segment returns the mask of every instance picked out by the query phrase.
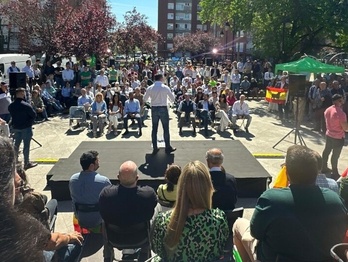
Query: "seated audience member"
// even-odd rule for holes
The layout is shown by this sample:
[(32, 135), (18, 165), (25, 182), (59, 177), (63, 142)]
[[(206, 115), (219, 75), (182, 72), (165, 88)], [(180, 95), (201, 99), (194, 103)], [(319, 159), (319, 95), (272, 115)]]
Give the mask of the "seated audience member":
[(76, 82), (74, 87), (73, 90), (72, 95), (73, 93), (72, 98), (72, 103), (71, 105), (77, 106), (78, 104), (78, 99), (81, 95), (82, 94), (81, 91), (82, 90), (81, 86), (79, 82)]
[(99, 92), (99, 93), (96, 94), (95, 99), (91, 106), (92, 110), (91, 111), (91, 117), (93, 128), (93, 136), (97, 138), (97, 131), (99, 127), (100, 136), (104, 135), (104, 125), (106, 120), (107, 114), (107, 106), (103, 98), (103, 94)]
[(18, 208), (21, 211), (29, 214), (38, 220), (49, 229), (50, 217), (57, 213), (57, 204), (58, 206), (57, 200), (53, 199), (48, 201), (47, 196), (35, 191), (30, 186), (28, 182), (27, 176), (24, 170), (21, 165), (17, 165), (16, 168), (15, 184), (20, 185), (15, 192), (15, 204)]
[(228, 173), (226, 173), (222, 166), (224, 158), (224, 155), (221, 149), (215, 148), (211, 148), (206, 153), (206, 159), (207, 165), (210, 170), (211, 179), (215, 190), (213, 194), (212, 200), (212, 204), (213, 208), (218, 208), (224, 210), (233, 210), (237, 201), (237, 185), (235, 177)]
[(189, 125), (190, 121), (193, 127), (193, 135), (197, 134), (196, 133), (196, 124), (195, 120), (196, 110), (196, 104), (192, 101), (190, 97), (190, 93), (185, 93), (185, 100), (181, 101), (178, 107), (179, 119), (179, 124), (178, 122), (179, 128), (179, 134), (182, 134), (182, 128), (185, 124), (185, 123)]
[(164, 176), (166, 181), (166, 184), (162, 184), (158, 186), (157, 192), (158, 198), (164, 202), (168, 202), (169, 206), (174, 204), (176, 200), (177, 190), (177, 183), (181, 173), (181, 167), (177, 165), (173, 164), (169, 165), (165, 172)]
[[(80, 250), (79, 246), (83, 240), (82, 236), (78, 233), (65, 234), (56, 232), (52, 233), (40, 222), (26, 212), (21, 212), (13, 207), (16, 196), (20, 191), (22, 187), (19, 179), (15, 177), (15, 163), (16, 159), (14, 150), (12, 143), (9, 139), (0, 137), (0, 168), (1, 172), (0, 187), (0, 212), (1, 216), (0, 223), (0, 230), (3, 236), (0, 240), (0, 255), (2, 261), (44, 261), (43, 250), (51, 251), (57, 250), (58, 261), (63, 261), (63, 256), (67, 262), (69, 258), (71, 262), (78, 257)], [(54, 254), (54, 252), (45, 252), (45, 257)], [(77, 245), (71, 245), (68, 243), (77, 243)]]
[(37, 114), (37, 116), (41, 116), (45, 121), (49, 121), (46, 109), (45, 110), (45, 106), (43, 102), (43, 101), (39, 95), (39, 93), (37, 90), (33, 90), (32, 93), (32, 95), (31, 104), (33, 108)]
[(109, 106), (109, 112), (108, 110), (109, 119), (109, 123), (108, 132), (109, 134), (112, 130), (113, 127), (114, 131), (114, 135), (117, 136), (118, 134), (117, 129), (119, 121), (119, 119), (122, 119), (123, 107), (122, 103), (120, 100), (120, 94), (117, 92), (116, 91)]
[[(41, 86), (41, 90), (37, 90), (41, 92), (41, 97), (43, 101), (46, 106), (48, 114), (49, 115), (54, 111), (52, 110), (61, 111), (65, 108), (60, 104), (59, 100), (56, 99), (49, 93), (48, 88), (46, 84), (42, 84)], [(36, 87), (35, 85), (34, 89), (35, 91), (35, 87)]]
[(248, 79), (248, 76), (244, 76), (244, 78), (242, 82), (240, 83), (240, 87), (242, 91), (243, 92), (247, 94), (247, 98), (249, 96), (250, 92), (250, 88), (251, 84)]
[(228, 115), (229, 107), (227, 103), (226, 96), (225, 94), (220, 94), (219, 99), (216, 103), (215, 101), (215, 107), (217, 112), (215, 115), (215, 117), (220, 118), (220, 130), (221, 132), (225, 131), (226, 128), (231, 125), (231, 121), (229, 119)]
[(73, 105), (73, 99), (72, 101), (73, 93), (73, 88), (70, 84), (70, 82), (65, 82), (61, 89), (61, 104), (64, 105), (65, 108), (68, 109)]
[(204, 128), (204, 135), (207, 136), (208, 136), (208, 124), (212, 123), (215, 117), (215, 107), (213, 103), (209, 101), (209, 95), (208, 93), (204, 93), (203, 98), (203, 100), (199, 101), (197, 105), (197, 117), (202, 120)]
[[(157, 202), (157, 197), (155, 192), (151, 187), (147, 186), (142, 187), (137, 186), (138, 176), (138, 169), (135, 163), (131, 161), (126, 161), (120, 166), (118, 174), (119, 185), (111, 185), (104, 188), (100, 194), (99, 203), (100, 213), (105, 223), (125, 227), (141, 223), (141, 222), (150, 221), (154, 215)], [(106, 245), (104, 247), (104, 261), (111, 261), (112, 253), (112, 249)]]
[(152, 250), (160, 257), (159, 261), (214, 261), (220, 258), (223, 253), (223, 248), (229, 235), (229, 230), (226, 218), (224, 212), (218, 209), (212, 209), (212, 197), (214, 189), (210, 178), (209, 171), (205, 165), (198, 161), (194, 161), (185, 165), (183, 169), (178, 182), (177, 199), (174, 209), (166, 212), (159, 213), (155, 219), (153, 227), (152, 242)]
[(89, 112), (92, 102), (93, 104), (93, 99), (88, 95), (86, 89), (84, 88), (81, 89), (81, 94), (78, 99), (77, 104), (79, 106), (84, 106), (86, 112)]
[(76, 208), (76, 204), (89, 205), (98, 205), (99, 201), (99, 195), (103, 188), (111, 184), (110, 180), (107, 177), (103, 176), (96, 172), (99, 167), (99, 156), (98, 152), (94, 151), (89, 151), (81, 155), (80, 160), (80, 164), (82, 168), (82, 171), (73, 175), (70, 179), (69, 183), (70, 195), (71, 195), (74, 213), (81, 227), (90, 229), (94, 228), (98, 229), (102, 222), (102, 219), (100, 215), (99, 211), (91, 212), (79, 212)]
[(129, 92), (129, 98), (125, 103), (124, 110), (123, 114), (124, 112), (123, 120), (124, 118), (124, 124), (125, 132), (122, 134), (125, 135), (129, 134), (128, 127), (128, 120), (130, 119), (135, 120), (133, 119), (137, 120), (138, 125), (139, 129), (138, 134), (140, 137), (142, 134), (142, 122), (140, 114), (140, 105), (139, 100), (136, 99), (135, 100), (133, 91)]
[(136, 87), (134, 90), (134, 98), (138, 100), (139, 101), (141, 110), (140, 111), (140, 115), (142, 120), (142, 124), (144, 124), (144, 122), (147, 118), (148, 114), (148, 110), (149, 111), (146, 105), (146, 104), (143, 99), (144, 95), (144, 94), (141, 93), (141, 91), (140, 87)]
[(264, 192), (258, 200), (251, 222), (241, 218), (237, 219), (233, 227), (234, 242), (241, 256), (243, 261), (277, 261), (285, 258), (289, 261), (330, 261), (330, 250), (334, 245), (343, 241), (347, 228), (347, 211), (339, 196), (330, 189), (318, 187), (315, 183), (318, 172), (318, 163), (316, 153), (311, 149), (298, 145), (288, 147), (286, 159), (287, 174), (290, 180), (290, 186), (282, 189), (270, 189)]
[(237, 130), (237, 123), (236, 125), (237, 119), (247, 119), (247, 122), (245, 126), (245, 130), (248, 134), (249, 132), (249, 130), (248, 129), (250, 125), (252, 118), (249, 113), (249, 107), (247, 103), (245, 101), (245, 95), (241, 95), (239, 100), (235, 102), (232, 108), (232, 119), (233, 131), (236, 132)]

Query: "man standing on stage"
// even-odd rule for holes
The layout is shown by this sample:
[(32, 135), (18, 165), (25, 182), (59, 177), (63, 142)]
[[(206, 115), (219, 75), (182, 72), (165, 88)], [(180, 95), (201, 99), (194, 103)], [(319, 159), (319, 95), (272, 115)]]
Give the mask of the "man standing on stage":
[(25, 88), (16, 88), (16, 98), (13, 103), (10, 104), (8, 108), (12, 118), (12, 124), (14, 133), (15, 143), (14, 142), (16, 152), (18, 157), (19, 147), (23, 139), (24, 170), (37, 166), (37, 163), (29, 161), (30, 144), (33, 134), (32, 129), (32, 125), (36, 117), (36, 112), (30, 104), (25, 101)]
[(322, 172), (327, 174), (330, 170), (327, 166), (328, 157), (332, 150), (331, 163), (331, 178), (335, 179), (339, 179), (338, 164), (338, 160), (345, 141), (345, 132), (348, 132), (348, 125), (346, 115), (342, 109), (344, 102), (343, 96), (339, 94), (334, 94), (332, 98), (333, 105), (329, 107), (325, 110), (324, 114), (326, 125), (326, 142), (324, 150), (322, 154), (322, 159), (323, 163)]
[(169, 122), (169, 117), (167, 103), (168, 97), (171, 102), (174, 102), (175, 98), (170, 89), (170, 88), (162, 83), (163, 79), (163, 74), (155, 74), (155, 83), (148, 88), (145, 94), (144, 99), (145, 103), (150, 97), (151, 101), (151, 106), (152, 128), (152, 138), (153, 150), (152, 154), (155, 155), (159, 150), (157, 144), (157, 136), (158, 126), (159, 120), (161, 120), (164, 132), (165, 150), (166, 153), (170, 153), (176, 150), (176, 148), (174, 148), (170, 145)]

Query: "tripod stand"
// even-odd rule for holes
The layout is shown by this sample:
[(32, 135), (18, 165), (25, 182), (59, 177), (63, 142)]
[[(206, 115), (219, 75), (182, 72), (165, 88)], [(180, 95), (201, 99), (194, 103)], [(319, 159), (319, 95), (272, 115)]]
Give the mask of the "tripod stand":
[(298, 117), (299, 113), (299, 97), (301, 97), (297, 94), (295, 97), (297, 102), (296, 103), (296, 108), (295, 123), (295, 127), (282, 138), (271, 148), (274, 148), (283, 141), (292, 133), (294, 132), (295, 134), (294, 140), (294, 144), (297, 144), (297, 138), (299, 142), (303, 147), (303, 145), (307, 147), (305, 142), (300, 132), (300, 125)]
[(32, 140), (40, 147), (42, 147), (42, 144), (36, 140), (36, 139), (32, 137), (31, 140)]

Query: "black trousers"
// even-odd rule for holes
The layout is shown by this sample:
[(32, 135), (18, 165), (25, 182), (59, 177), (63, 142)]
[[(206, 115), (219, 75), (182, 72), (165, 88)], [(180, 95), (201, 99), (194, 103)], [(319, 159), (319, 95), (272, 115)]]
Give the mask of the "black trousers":
[(342, 149), (344, 145), (344, 138), (340, 139), (336, 139), (328, 136), (326, 136), (326, 142), (324, 150), (322, 154), (323, 168), (322, 166), (323, 169), (327, 168), (327, 164), (329, 155), (332, 151), (331, 159), (331, 163), (332, 173), (336, 175), (338, 174), (339, 176), (338, 167), (338, 160), (340, 156)]

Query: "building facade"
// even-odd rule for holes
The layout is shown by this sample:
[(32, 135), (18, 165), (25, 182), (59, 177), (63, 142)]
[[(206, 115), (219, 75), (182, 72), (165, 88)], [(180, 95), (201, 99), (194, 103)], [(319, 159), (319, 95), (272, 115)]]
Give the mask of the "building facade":
[(228, 23), (223, 27), (208, 23), (204, 23), (200, 20), (199, 13), (201, 9), (199, 4), (200, 0), (158, 0), (158, 31), (163, 37), (164, 41), (158, 44), (158, 55), (164, 59), (172, 57), (188, 56), (191, 54), (173, 53), (172, 51), (174, 43), (173, 39), (177, 35), (194, 33), (199, 30), (211, 33), (215, 37), (220, 39), (220, 47), (217, 51), (217, 54), (211, 54), (217, 56), (221, 59), (239, 60), (241, 58), (245, 57), (250, 53), (252, 45), (250, 39), (243, 31), (237, 31), (233, 29), (233, 25)]
[(198, 13), (200, 11), (199, 0), (158, 0), (158, 31), (163, 37), (164, 41), (158, 45), (158, 55), (164, 58), (168, 58), (177, 55), (170, 52), (173, 48), (173, 40), (175, 36), (181, 34), (194, 33), (198, 30), (207, 31), (211, 30), (209, 24), (204, 24), (200, 21)]

